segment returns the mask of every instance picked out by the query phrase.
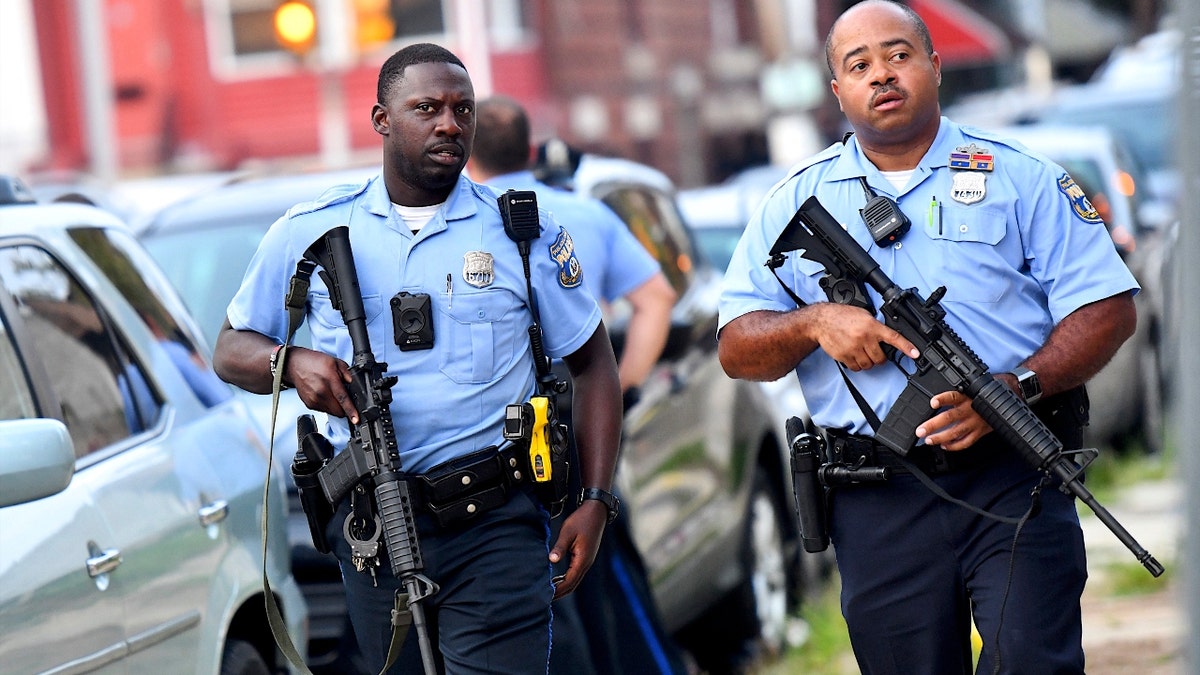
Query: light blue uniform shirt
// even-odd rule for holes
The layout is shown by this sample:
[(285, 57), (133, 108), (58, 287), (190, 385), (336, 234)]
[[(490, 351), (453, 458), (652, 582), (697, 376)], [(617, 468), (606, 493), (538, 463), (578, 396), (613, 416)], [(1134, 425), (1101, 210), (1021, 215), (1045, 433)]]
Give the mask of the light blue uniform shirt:
[[(532, 324), (522, 263), (516, 244), (506, 235), (496, 202), (499, 192), (461, 176), (443, 208), (414, 236), (395, 212), (380, 175), (363, 184), (334, 187), (316, 200), (292, 207), (265, 235), (227, 312), (232, 328), (256, 331), (283, 342), (288, 320), (282, 299), (303, 252), (329, 229), (348, 224), (373, 354), (399, 382), (393, 387), (392, 412), (404, 471), (421, 473), (440, 463), (501, 442), (505, 405), (527, 401), (535, 388), (535, 374), (527, 329)], [(530, 266), (534, 291), (538, 298), (546, 355), (559, 358), (580, 349), (602, 320), (599, 307), (582, 282), (582, 273), (568, 234), (543, 209), (541, 236), (531, 242)], [(313, 274), (306, 303), (313, 348), (353, 363), (350, 336), (319, 274)], [(432, 349), (401, 352), (394, 341), (390, 299), (401, 291), (430, 294), (435, 338)], [(336, 447), (343, 448), (349, 437), (347, 420), (330, 416), (327, 434)], [(490, 274), (467, 274), (468, 255), (473, 261), (491, 256)]]
[(633, 235), (623, 221), (602, 202), (559, 189), (538, 181), (530, 170), (499, 175), (486, 182), (500, 189), (531, 190), (537, 194), (539, 206), (548, 211), (556, 220), (569, 228), (575, 243), (576, 252), (586, 272), (585, 283), (597, 297), (609, 302), (621, 298), (647, 281), (660, 271), (660, 265)]
[[(769, 194), (748, 225), (725, 276), (720, 303), (719, 327), (755, 310), (789, 311), (796, 307), (764, 263), (780, 233), (804, 201), (812, 194), (880, 265), (881, 271), (902, 288), (916, 288), (925, 299), (940, 285), (948, 289), (940, 304), (947, 312), (946, 321), (995, 373), (1010, 370), (1043, 345), (1054, 325), (1079, 307), (1138, 287), (1094, 210), (1061, 167), (1016, 143), (942, 118), (937, 137), (903, 190), (897, 191), (863, 154), (855, 136), (845, 145), (838, 143), (797, 166)], [(795, 368), (815, 424), (869, 435), (873, 433), (832, 360), (819, 348)], [(866, 200), (859, 178), (864, 175), (875, 192), (893, 197), (913, 224), (897, 243), (881, 248), (874, 243), (859, 213)], [(846, 372), (882, 420), (907, 382), (895, 366), (885, 364), (860, 372)], [(828, 301), (818, 284), (824, 268), (793, 251), (778, 272), (782, 280), (807, 303)], [(950, 168), (951, 154), (962, 148), (978, 156), (992, 155), (992, 170)], [(869, 288), (876, 309), (883, 303), (877, 293)]]

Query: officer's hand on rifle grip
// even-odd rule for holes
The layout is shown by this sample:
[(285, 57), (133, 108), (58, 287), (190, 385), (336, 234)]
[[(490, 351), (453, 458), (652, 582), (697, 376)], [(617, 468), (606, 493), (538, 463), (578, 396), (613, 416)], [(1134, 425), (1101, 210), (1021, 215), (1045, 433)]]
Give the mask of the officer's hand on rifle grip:
[(353, 423), (357, 423), (358, 413), (346, 385), (351, 381), (348, 363), (321, 352), (298, 347), (291, 347), (286, 360), (284, 378), (294, 386), (301, 399), (309, 409), (347, 418)]
[(939, 445), (947, 451), (956, 451), (968, 449), (993, 429), (972, 406), (972, 399), (965, 394), (952, 390), (935, 395), (930, 402), (931, 407), (940, 412), (924, 422), (916, 430), (916, 435), (930, 444)]
[(918, 355), (916, 347), (899, 333), (881, 322), (867, 311), (857, 307), (828, 303), (818, 303), (804, 310), (812, 313), (811, 329), (818, 344), (831, 357), (853, 371), (861, 371), (888, 362), (888, 357), (883, 345), (889, 345), (914, 358)]

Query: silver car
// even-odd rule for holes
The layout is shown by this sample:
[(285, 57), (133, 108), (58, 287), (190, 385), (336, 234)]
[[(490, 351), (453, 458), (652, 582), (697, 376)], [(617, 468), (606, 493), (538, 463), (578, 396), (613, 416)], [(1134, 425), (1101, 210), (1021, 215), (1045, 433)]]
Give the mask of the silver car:
[[(304, 649), (308, 610), (289, 569), (284, 526), (287, 510), (281, 470), (271, 471), (272, 489), (263, 500), (268, 466), (265, 443), (245, 407), (211, 371), (206, 345), (165, 277), (120, 221), (101, 209), (78, 204), (37, 204), (10, 179), (0, 179), (0, 480), (0, 662), (5, 673), (118, 672), (244, 675), (280, 672), (287, 666), (267, 625), (263, 562), (273, 596), (284, 618), (287, 639)], [(264, 509), (270, 525), (263, 540)]]

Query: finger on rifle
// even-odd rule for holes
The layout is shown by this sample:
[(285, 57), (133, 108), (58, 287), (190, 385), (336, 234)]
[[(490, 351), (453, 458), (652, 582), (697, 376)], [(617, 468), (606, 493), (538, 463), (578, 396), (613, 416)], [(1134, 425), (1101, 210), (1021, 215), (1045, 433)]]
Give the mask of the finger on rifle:
[(346, 418), (353, 424), (358, 424), (358, 412), (347, 387), (353, 380), (349, 367), (345, 362), (339, 359), (334, 359), (335, 365), (340, 381), (336, 383), (335, 396)]
[(899, 350), (903, 354), (915, 359), (919, 357), (919, 351), (916, 346), (901, 334), (893, 329), (885, 326), (884, 340), (883, 341)]

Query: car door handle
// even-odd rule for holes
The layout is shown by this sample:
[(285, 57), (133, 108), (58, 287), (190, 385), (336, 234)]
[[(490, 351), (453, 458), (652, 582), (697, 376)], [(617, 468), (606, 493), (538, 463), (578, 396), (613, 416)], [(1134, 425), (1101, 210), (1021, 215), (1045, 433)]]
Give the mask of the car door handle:
[(86, 568), (90, 577), (94, 578), (112, 571), (121, 564), (122, 560), (118, 549), (107, 549), (99, 552), (99, 554), (86, 560)]
[(217, 500), (201, 507), (198, 511), (199, 520), (202, 526), (206, 527), (224, 520), (228, 515), (229, 509), (228, 502), (224, 500)]

